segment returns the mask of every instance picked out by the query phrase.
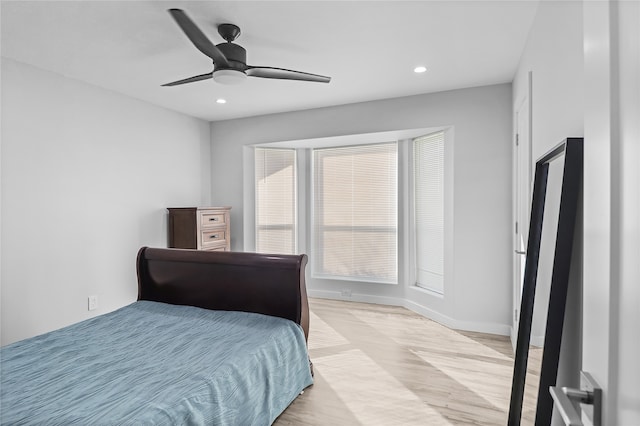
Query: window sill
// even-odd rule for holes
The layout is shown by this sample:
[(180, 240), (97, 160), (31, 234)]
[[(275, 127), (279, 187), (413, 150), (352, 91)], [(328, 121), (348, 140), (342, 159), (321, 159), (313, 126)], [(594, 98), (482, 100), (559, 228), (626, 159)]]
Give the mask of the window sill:
[(410, 286), (409, 287), (409, 288), (421, 293), (430, 295), (430, 296), (442, 299), (444, 299), (444, 293), (432, 290), (418, 286), (414, 284)]
[(310, 278), (314, 279), (327, 280), (338, 281), (361, 282), (367, 284), (397, 285), (399, 283), (396, 281), (388, 281), (371, 279), (345, 276), (324, 275), (312, 273)]

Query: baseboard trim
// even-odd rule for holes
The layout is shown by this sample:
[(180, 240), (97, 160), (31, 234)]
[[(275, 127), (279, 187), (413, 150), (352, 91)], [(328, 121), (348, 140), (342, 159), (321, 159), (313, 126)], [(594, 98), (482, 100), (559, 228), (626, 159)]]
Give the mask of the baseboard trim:
[(511, 326), (503, 324), (463, 321), (457, 320), (410, 300), (406, 299), (391, 297), (367, 295), (354, 293), (349, 296), (344, 296), (339, 291), (316, 290), (308, 289), (308, 297), (335, 300), (348, 301), (386, 305), (401, 306), (454, 330), (478, 332), (499, 335), (509, 336), (511, 333)]
[(533, 333), (530, 337), (530, 345), (538, 347), (543, 347), (544, 345), (544, 336), (537, 335), (533, 335)]
[(404, 299), (382, 296), (378, 296), (355, 293), (353, 293), (349, 296), (343, 296), (339, 291), (315, 290), (308, 289), (307, 292), (309, 297), (326, 299), (348, 301), (386, 305), (399, 306), (404, 306)]
[(452, 329), (463, 331), (468, 331), (485, 333), (499, 335), (509, 336), (510, 332), (510, 326), (508, 325), (495, 323), (466, 321), (457, 320), (410, 300), (405, 300), (404, 307)]

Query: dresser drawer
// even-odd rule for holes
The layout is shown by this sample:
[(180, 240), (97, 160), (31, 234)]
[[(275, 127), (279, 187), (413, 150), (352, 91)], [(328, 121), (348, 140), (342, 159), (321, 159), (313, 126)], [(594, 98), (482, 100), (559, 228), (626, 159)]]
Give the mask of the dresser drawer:
[(214, 230), (206, 230), (201, 232), (201, 245), (204, 249), (210, 246), (226, 245), (226, 229), (216, 229)]
[(221, 246), (219, 247), (213, 247), (204, 249), (202, 250), (211, 251), (227, 251), (226, 246)]
[(225, 225), (226, 222), (225, 217), (226, 216), (224, 212), (208, 212), (204, 211), (206, 212), (201, 212), (201, 227), (209, 227), (214, 226)]

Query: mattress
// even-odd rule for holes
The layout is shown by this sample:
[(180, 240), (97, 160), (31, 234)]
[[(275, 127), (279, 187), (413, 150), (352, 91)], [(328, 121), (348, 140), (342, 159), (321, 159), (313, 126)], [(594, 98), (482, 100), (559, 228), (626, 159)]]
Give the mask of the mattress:
[(289, 320), (254, 313), (213, 311), (187, 306), (179, 306), (147, 301), (138, 301), (119, 310), (1, 348), (0, 420), (2, 424), (100, 425), (268, 425), (312, 382), (304, 335), (300, 326)]

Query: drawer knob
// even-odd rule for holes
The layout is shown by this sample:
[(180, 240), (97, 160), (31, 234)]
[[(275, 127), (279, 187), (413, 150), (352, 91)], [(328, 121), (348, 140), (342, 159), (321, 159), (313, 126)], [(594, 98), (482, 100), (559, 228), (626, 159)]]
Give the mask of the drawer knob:
[(209, 218), (209, 221), (218, 221), (218, 218)]
[(211, 239), (216, 239), (220, 236), (217, 234), (213, 234), (215, 235), (211, 235), (210, 238)]

